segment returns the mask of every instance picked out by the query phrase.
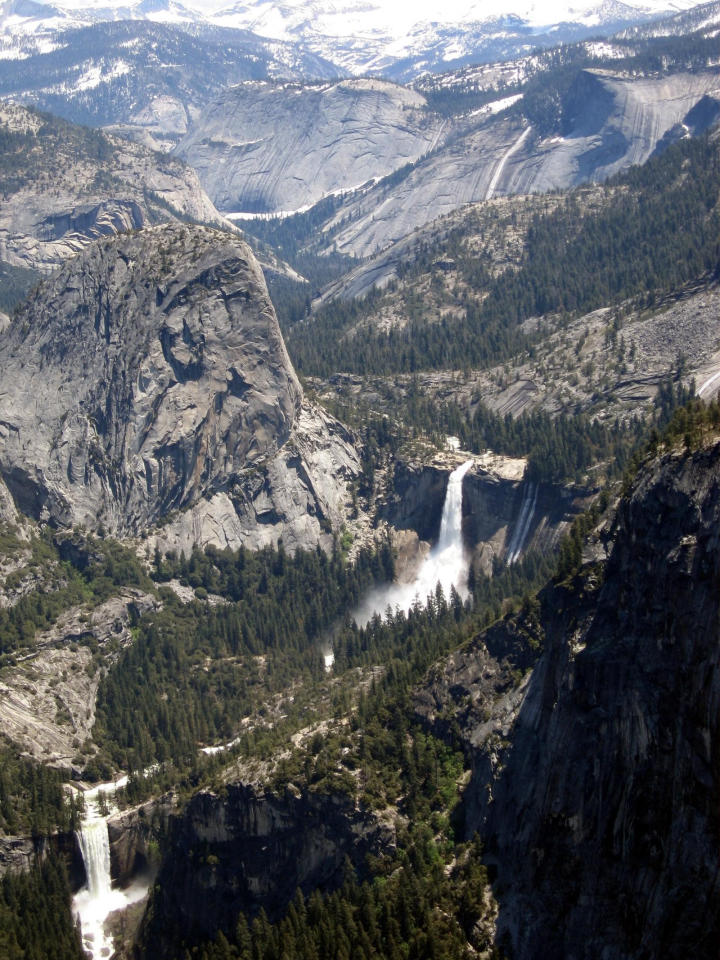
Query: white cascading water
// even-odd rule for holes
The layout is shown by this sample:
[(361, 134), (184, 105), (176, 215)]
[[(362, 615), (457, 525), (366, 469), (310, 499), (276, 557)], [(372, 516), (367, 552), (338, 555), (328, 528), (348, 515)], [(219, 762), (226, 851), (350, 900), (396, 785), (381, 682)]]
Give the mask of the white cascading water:
[(87, 884), (73, 898), (74, 911), (80, 922), (84, 950), (95, 960), (107, 960), (113, 954), (113, 938), (105, 931), (105, 922), (110, 913), (126, 907), (140, 899), (147, 893), (147, 885), (135, 885), (126, 891), (112, 890), (110, 851), (107, 823), (107, 818), (101, 814), (98, 801), (100, 792), (127, 783), (127, 778), (114, 784), (104, 784), (85, 793), (86, 815), (77, 833), (78, 840), (86, 872)]
[(462, 599), (467, 597), (468, 560), (462, 539), (462, 483), (465, 475), (473, 464), (474, 460), (469, 460), (453, 471), (449, 478), (442, 514), (439, 539), (424, 561), (415, 580), (408, 584), (395, 583), (371, 591), (355, 613), (355, 620), (363, 626), (376, 614), (384, 615), (389, 607), (394, 611), (399, 609), (407, 612), (419, 600), (423, 605), (429, 595), (433, 594), (439, 581), (447, 600), (450, 596), (451, 588), (455, 588)]
[(507, 552), (506, 565), (510, 566), (518, 561), (525, 544), (534, 515), (536, 506), (538, 489), (537, 484), (529, 483), (525, 489), (521, 508)]

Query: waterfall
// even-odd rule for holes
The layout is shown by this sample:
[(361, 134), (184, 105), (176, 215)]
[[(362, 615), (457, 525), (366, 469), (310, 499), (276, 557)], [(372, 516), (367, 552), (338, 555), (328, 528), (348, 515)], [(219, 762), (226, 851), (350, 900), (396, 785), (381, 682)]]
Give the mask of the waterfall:
[(534, 516), (537, 498), (537, 484), (529, 483), (525, 490), (520, 512), (507, 552), (506, 564), (509, 566), (517, 562), (523, 549)]
[(462, 484), (464, 476), (472, 465), (473, 461), (469, 460), (451, 473), (448, 482), (441, 520), (441, 525), (439, 539), (435, 550), (439, 553), (451, 548), (458, 547), (462, 553)]
[(85, 868), (87, 883), (73, 898), (74, 911), (80, 922), (84, 951), (95, 960), (108, 960), (113, 952), (113, 938), (105, 931), (105, 922), (110, 913), (122, 909), (143, 897), (147, 892), (147, 884), (137, 885), (126, 891), (112, 889), (110, 851), (107, 817), (101, 815), (98, 801), (100, 792), (126, 782), (127, 778), (114, 784), (103, 784), (84, 794), (87, 813), (77, 833), (77, 837)]
[(394, 583), (371, 591), (354, 614), (358, 624), (365, 624), (377, 613), (383, 616), (388, 609), (408, 611), (417, 601), (424, 604), (428, 596), (434, 592), (439, 581), (447, 600), (453, 586), (464, 600), (467, 596), (468, 561), (462, 539), (462, 488), (463, 478), (473, 464), (474, 460), (469, 460), (453, 471), (449, 478), (443, 506), (439, 539), (424, 561), (415, 580), (409, 584)]
[(91, 819), (83, 823), (78, 833), (78, 838), (87, 876), (87, 888), (91, 898), (98, 898), (107, 895), (111, 889), (110, 864), (110, 851), (107, 825), (104, 819)]

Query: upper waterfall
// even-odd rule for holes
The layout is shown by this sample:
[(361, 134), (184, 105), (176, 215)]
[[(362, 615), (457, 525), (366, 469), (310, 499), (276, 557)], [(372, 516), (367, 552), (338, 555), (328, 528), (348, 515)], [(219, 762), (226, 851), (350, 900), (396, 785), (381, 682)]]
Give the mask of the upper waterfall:
[(383, 616), (387, 609), (408, 611), (418, 601), (423, 604), (440, 583), (446, 598), (450, 595), (453, 586), (463, 600), (467, 597), (468, 560), (462, 538), (462, 485), (464, 477), (475, 461), (469, 459), (450, 474), (443, 507), (439, 539), (424, 561), (414, 581), (410, 583), (395, 583), (372, 590), (364, 600), (354, 615), (358, 623), (367, 623), (376, 612)]

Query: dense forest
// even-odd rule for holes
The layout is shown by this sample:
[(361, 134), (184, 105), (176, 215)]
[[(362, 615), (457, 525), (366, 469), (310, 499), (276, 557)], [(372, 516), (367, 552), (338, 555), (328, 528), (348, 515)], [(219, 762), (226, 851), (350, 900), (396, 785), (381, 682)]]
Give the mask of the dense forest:
[[(163, 609), (139, 621), (136, 639), (101, 682), (94, 736), (102, 751), (90, 766), (97, 778), (108, 778), (114, 766), (138, 772), (154, 763), (171, 764), (177, 775), (196, 766), (198, 746), (233, 740), (236, 755), (270, 757), (280, 742), (287, 742), (288, 732), (326, 714), (342, 715), (352, 708), (356, 698), (357, 670), (383, 664), (386, 671), (380, 685), (403, 693), (440, 656), (480, 626), (492, 622), (539, 585), (552, 570), (552, 561), (531, 555), (509, 568), (499, 567), (495, 576), (473, 578), (474, 603), (465, 606), (455, 592), (448, 598), (438, 591), (410, 611), (384, 619), (377, 616), (362, 628), (351, 617), (366, 587), (392, 579), (392, 555), (387, 545), (374, 553), (365, 552), (351, 565), (337, 552), (329, 559), (322, 551), (298, 552), (293, 558), (268, 547), (256, 555), (245, 551), (195, 551), (189, 560), (158, 560), (161, 576), (173, 573), (194, 586), (197, 599), (188, 605), (166, 590)], [(331, 646), (335, 660), (333, 679), (326, 675), (323, 654)], [(161, 771), (149, 777), (166, 782)], [(134, 784), (136, 797), (142, 784)]]
[(84, 956), (77, 930), (72, 921), (70, 911), (70, 888), (62, 862), (51, 856), (27, 874), (11, 873), (0, 879), (0, 956), (5, 960), (83, 960)]
[[(287, 330), (288, 349), (297, 368), (304, 375), (328, 376), (337, 371), (371, 374), (386, 374), (424, 370), (483, 368), (503, 361), (532, 346), (539, 334), (526, 333), (521, 325), (528, 318), (552, 315), (570, 319), (598, 308), (632, 299), (639, 305), (651, 307), (665, 294), (679, 290), (686, 282), (717, 273), (720, 256), (720, 140), (708, 135), (679, 142), (644, 165), (612, 178), (604, 187), (605, 199), (598, 209), (585, 210), (578, 191), (572, 191), (553, 211), (535, 216), (529, 230), (520, 265), (494, 276), (476, 258), (471, 266), (473, 276), (465, 278), (476, 295), (458, 303), (463, 315), (459, 320), (438, 319), (425, 314), (422, 303), (405, 305), (410, 324), (381, 333), (364, 326), (361, 337), (349, 331), (372, 315), (382, 294), (373, 292), (364, 302), (332, 302), (313, 317)], [(413, 282), (427, 269), (422, 260), (406, 269), (403, 297), (412, 297)], [(449, 254), (440, 245), (431, 252), (435, 259)]]
[(0, 835), (29, 835), (33, 837), (45, 836), (57, 830), (64, 832), (76, 829), (83, 812), (82, 797), (75, 793), (67, 793), (62, 785), (68, 780), (64, 771), (46, 766), (27, 757), (19, 757), (15, 748), (9, 743), (0, 743)]
[[(457, 744), (442, 742), (422, 729), (413, 718), (412, 687), (439, 656), (513, 608), (531, 607), (530, 594), (549, 573), (548, 563), (527, 557), (525, 563), (474, 582), (475, 607), (463, 606), (456, 594), (447, 600), (438, 589), (424, 608), (419, 602), (408, 614), (398, 613), (383, 620), (378, 615), (363, 630), (346, 621), (336, 641), (335, 675), (351, 683), (335, 700), (332, 718), (349, 717), (350, 724), (336, 723), (297, 746), (277, 763), (268, 783), (281, 794), (289, 786), (330, 794), (347, 793), (363, 806), (380, 811), (393, 807), (401, 817), (396, 852), (370, 861), (358, 877), (348, 863), (344, 884), (335, 892), (311, 894), (307, 902), (299, 892), (285, 915), (271, 921), (262, 910), (252, 918), (239, 913), (232, 928), (221, 931), (213, 944), (176, 943), (178, 960), (193, 957), (199, 960), (300, 957), (422, 958), (467, 957), (469, 948), (491, 948), (490, 931), (477, 923), (487, 913), (487, 875), (478, 841), (464, 842), (460, 790), (465, 762)], [(167, 946), (171, 936), (150, 908), (142, 948), (150, 952), (157, 937)], [(540, 653), (542, 640), (531, 631), (524, 635), (526, 650), (517, 654), (523, 662), (532, 662)], [(358, 690), (356, 666), (384, 664), (384, 668)], [(245, 736), (235, 754), (242, 760), (258, 750)], [(205, 770), (205, 777), (219, 790), (223, 781)]]
[[(171, 760), (181, 765), (194, 762), (198, 745), (234, 737), (242, 719), (279, 693), (308, 679), (321, 679), (324, 673), (322, 645), (330, 628), (357, 605), (361, 595), (371, 584), (393, 578), (393, 560), (388, 543), (373, 551), (362, 551), (354, 565), (347, 564), (339, 547), (330, 558), (322, 550), (298, 551), (291, 557), (280, 549), (193, 552), (188, 560), (156, 557), (155, 574), (160, 580), (176, 576), (195, 588), (196, 601), (183, 605), (172, 591), (163, 591), (164, 609), (138, 623), (136, 640), (101, 683), (95, 738), (117, 766), (135, 771), (155, 761)], [(298, 696), (290, 711), (294, 718), (310, 707), (310, 700)]]

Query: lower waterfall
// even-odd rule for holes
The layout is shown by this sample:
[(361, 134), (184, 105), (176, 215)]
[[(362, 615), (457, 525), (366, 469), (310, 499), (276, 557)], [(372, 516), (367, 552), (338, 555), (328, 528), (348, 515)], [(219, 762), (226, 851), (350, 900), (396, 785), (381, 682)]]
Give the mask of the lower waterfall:
[(444, 501), (439, 539), (424, 561), (414, 581), (406, 584), (396, 583), (372, 590), (360, 605), (354, 616), (358, 624), (365, 625), (376, 613), (383, 616), (389, 607), (394, 611), (399, 609), (407, 612), (418, 599), (423, 605), (428, 596), (434, 592), (439, 581), (448, 600), (453, 586), (463, 600), (467, 597), (468, 560), (462, 538), (462, 486), (463, 478), (475, 461), (468, 460), (450, 474)]
[(106, 816), (101, 815), (99, 804), (100, 793), (112, 788), (117, 784), (104, 784), (85, 793), (86, 813), (77, 835), (86, 873), (87, 883), (73, 898), (74, 913), (80, 922), (84, 951), (94, 960), (108, 960), (113, 952), (113, 937), (105, 930), (105, 921), (112, 912), (122, 909), (143, 898), (147, 892), (147, 885), (135, 885), (125, 891), (112, 888), (110, 850)]

